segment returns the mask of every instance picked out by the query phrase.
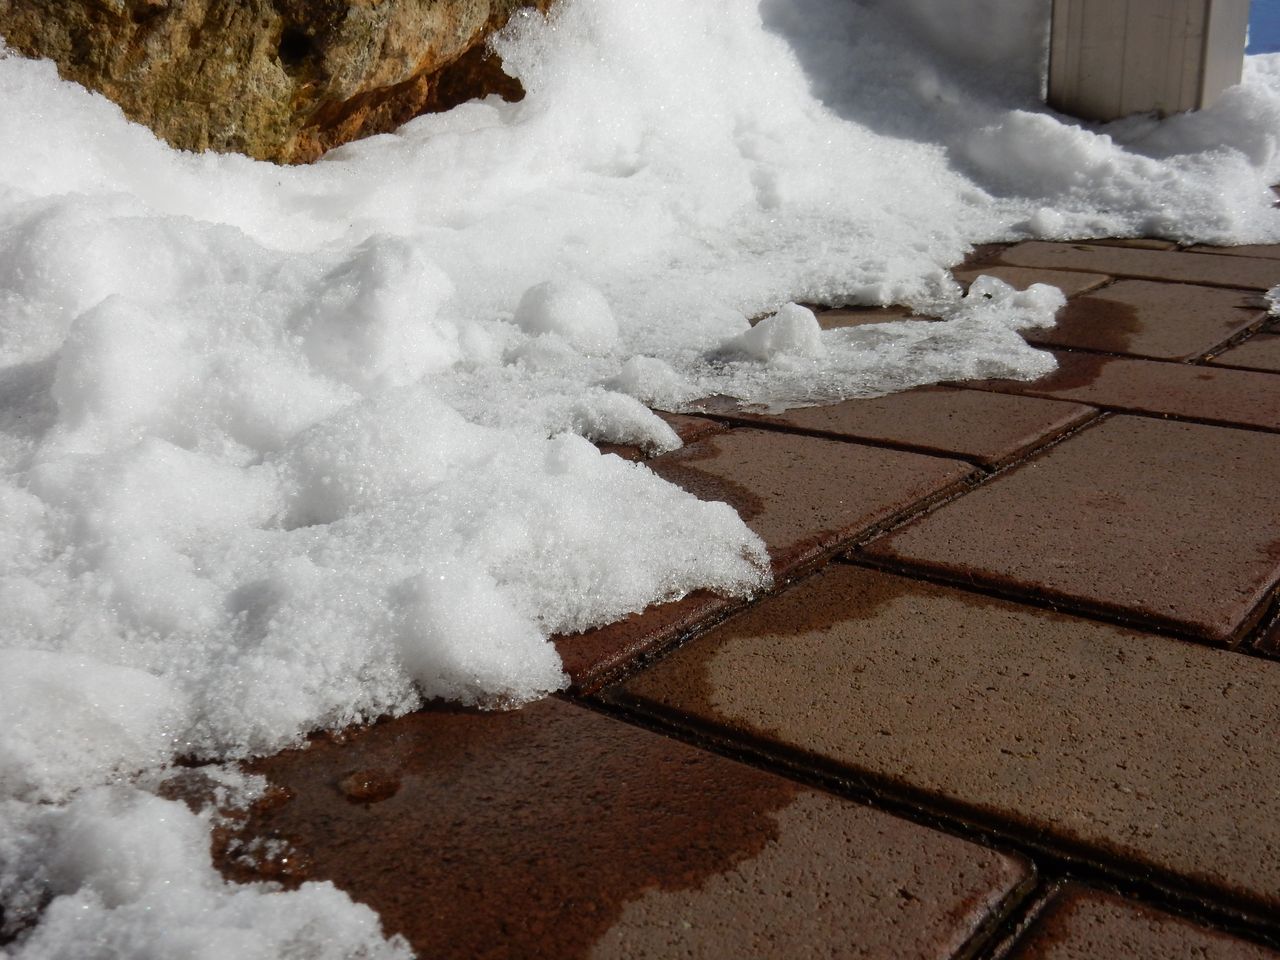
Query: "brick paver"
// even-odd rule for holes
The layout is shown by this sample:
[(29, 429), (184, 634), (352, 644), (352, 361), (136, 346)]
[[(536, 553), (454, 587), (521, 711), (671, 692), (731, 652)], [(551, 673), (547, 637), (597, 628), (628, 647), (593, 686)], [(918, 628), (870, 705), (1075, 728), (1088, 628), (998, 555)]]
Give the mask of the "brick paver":
[(1030, 241), (1003, 250), (990, 260), (990, 264), (1105, 273), (1112, 276), (1240, 288), (1265, 291), (1280, 282), (1280, 264), (1266, 258), (1141, 249), (1073, 243)]
[(669, 647), (695, 631), (723, 616), (742, 602), (699, 591), (678, 601), (656, 605), (611, 624), (574, 635), (560, 635), (553, 638), (574, 690), (581, 693), (592, 692), (640, 659)]
[(1138, 238), (1117, 238), (1093, 239), (1085, 242), (1090, 245), (1109, 247), (1124, 247), (1138, 249), (1161, 250), (1175, 250), (1178, 245), (1174, 242), (1161, 239), (1136, 237)]
[(828, 330), (908, 320), (928, 319), (915, 316), (908, 307), (889, 307), (841, 308), (817, 311), (816, 316), (821, 329)]
[(744, 423), (764, 424), (845, 439), (871, 441), (942, 456), (964, 457), (989, 468), (1009, 461), (1079, 425), (1096, 415), (1095, 409), (1078, 404), (933, 386), (877, 398), (852, 400), (828, 406), (797, 408), (778, 414), (755, 413), (724, 397), (699, 403), (699, 409)]
[(1274, 509), (1274, 476), (1280, 468), (1280, 437), (1271, 434), (1140, 418), (1116, 417), (1085, 429), (1027, 463), (867, 546), (866, 555), (932, 570), (965, 581), (980, 582), (1134, 620), (1167, 625), (1217, 643), (1230, 643), (1257, 615), (1280, 571), (1280, 518)]
[(1022, 938), (999, 956), (999, 960), (1280, 960), (1280, 953), (1124, 899), (1114, 895), (1072, 885), (1059, 892), (1034, 919)]
[(1080, 402), (1117, 411), (1167, 416), (1280, 431), (1280, 377), (1255, 371), (1058, 351), (1059, 370), (1032, 382), (1005, 380), (967, 381), (963, 387)]
[(1112, 278), (1102, 274), (1019, 267), (990, 266), (969, 268), (953, 271), (954, 278), (967, 288), (978, 277), (984, 275), (993, 276), (1022, 291), (1036, 282), (1058, 287), (1066, 297), (1072, 297), (1108, 284)]
[(652, 470), (703, 499), (729, 502), (768, 546), (776, 577), (784, 578), (831, 553), (835, 549), (918, 504), (955, 488), (975, 470), (964, 462), (849, 443), (756, 430), (736, 429), (709, 438), (648, 462)]
[(404, 934), (422, 957), (633, 957), (702, 956), (952, 957), (1031, 876), (1022, 861), (825, 794), (554, 699), (511, 713), (427, 711), (252, 763), (277, 789), (240, 830), (241, 843), (222, 853), (223, 867), (239, 877), (276, 876), (272, 861), (286, 855), (299, 863), (290, 880), (329, 880), (379, 912), (387, 932)]
[(1280, 671), (1274, 663), (852, 566), (837, 565), (731, 619), (605, 695), (610, 701), (700, 727), (732, 742), (761, 744), (814, 766), (903, 795), (957, 808), (968, 818), (999, 823), (1095, 861), (1124, 860), (1263, 911), (1280, 911), (1280, 741), (1275, 734), (1275, 704), (1280, 701)]
[[(953, 273), (963, 284), (986, 272), (1019, 287), (1052, 282), (1072, 297), (1057, 327), (1031, 336), (1059, 350), (1060, 371), (1031, 384), (991, 380), (764, 416), (712, 397), (701, 416), (664, 415), (688, 446), (665, 456), (605, 445), (704, 498), (728, 501), (768, 544), (777, 582), (768, 596), (746, 599), (697, 593), (581, 635), (553, 637), (573, 684), (568, 695), (502, 714), (442, 707), (331, 736), (249, 765), (276, 784), (248, 816), (216, 828), (212, 847), (221, 871), (235, 880), (331, 880), (374, 909), (424, 957), (935, 957), (942, 960), (1274, 959), (1249, 939), (1280, 938), (1280, 626), (1280, 517), (1273, 508), (1280, 439), (1280, 335), (1267, 326), (1261, 293), (1280, 281), (1280, 247), (1179, 250), (1166, 240), (984, 245)], [(815, 309), (824, 330), (909, 319), (907, 307)], [(192, 767), (163, 787), (163, 795), (206, 800), (212, 782)], [(1143, 897), (1144, 904), (1074, 884), (1087, 877)], [(692, 746), (642, 729), (676, 727)], [(1245, 938), (1213, 928), (1228, 917)]]
[(1212, 363), (1219, 365), (1280, 373), (1280, 335), (1265, 333), (1255, 335), (1243, 343), (1224, 352), (1213, 358)]
[(1181, 284), (1164, 284), (1138, 280), (1123, 280), (1088, 295), (1075, 298), (1058, 314), (1057, 324), (1050, 329), (1031, 331), (1028, 336), (1034, 343), (1080, 348), (1159, 359), (1188, 360), (1201, 356), (1246, 329), (1265, 320), (1268, 308), (1256, 292)]
[(1243, 245), (1231, 247), (1224, 247), (1201, 245), (1186, 248), (1191, 252), (1242, 257), (1280, 259), (1280, 245)]

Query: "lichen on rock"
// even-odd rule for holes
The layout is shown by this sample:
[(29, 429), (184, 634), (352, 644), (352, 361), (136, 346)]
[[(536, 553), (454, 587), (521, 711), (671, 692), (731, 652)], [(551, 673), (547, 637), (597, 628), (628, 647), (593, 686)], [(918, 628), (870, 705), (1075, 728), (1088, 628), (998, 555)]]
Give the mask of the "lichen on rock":
[(0, 36), (14, 52), (55, 60), (62, 75), (110, 97), (132, 119), (147, 125), (176, 148), (238, 153), (283, 163), (308, 162), (339, 143), (392, 129), (416, 115), (494, 92), (513, 100), (523, 92), (487, 48), (487, 39), (521, 6), (545, 9), (552, 0), (0, 0)]

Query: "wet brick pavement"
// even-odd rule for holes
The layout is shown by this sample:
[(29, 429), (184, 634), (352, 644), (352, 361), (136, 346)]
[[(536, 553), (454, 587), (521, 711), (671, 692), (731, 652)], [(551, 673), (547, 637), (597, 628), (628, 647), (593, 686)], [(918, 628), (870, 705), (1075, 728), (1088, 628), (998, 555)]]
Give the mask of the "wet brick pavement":
[[(1037, 383), (977, 382), (767, 416), (716, 397), (668, 420), (687, 444), (672, 455), (610, 447), (702, 497), (728, 500), (769, 545), (778, 584), (750, 602), (697, 594), (581, 635), (554, 638), (574, 685), (566, 695), (505, 714), (438, 708), (336, 735), (252, 763), (276, 788), (216, 846), (221, 869), (235, 879), (330, 880), (379, 911), (388, 932), (402, 932), (423, 957), (860, 957), (959, 960), (1280, 959), (1280, 523), (1273, 505), (1280, 455), (1280, 338), (1260, 295), (1280, 282), (1280, 247), (1178, 249), (1164, 240), (989, 245), (954, 272), (965, 285), (986, 271), (1018, 286), (1058, 282), (1071, 299), (1058, 328), (1035, 335), (1058, 352), (1060, 371)], [(905, 309), (837, 308), (818, 313), (826, 328), (903, 320)]]

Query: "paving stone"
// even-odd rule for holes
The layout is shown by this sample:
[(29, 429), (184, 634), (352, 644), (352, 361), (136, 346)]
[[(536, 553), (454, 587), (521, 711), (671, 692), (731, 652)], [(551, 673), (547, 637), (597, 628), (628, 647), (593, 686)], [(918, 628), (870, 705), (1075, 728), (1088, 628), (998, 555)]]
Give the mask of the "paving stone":
[(699, 404), (699, 409), (744, 423), (765, 424), (846, 439), (872, 441), (937, 455), (964, 457), (989, 468), (1004, 463), (1088, 420), (1097, 413), (1092, 408), (1078, 404), (944, 387), (928, 387), (877, 398), (851, 400), (828, 406), (797, 408), (778, 414), (757, 413), (729, 398), (712, 398)]
[(674, 602), (656, 605), (609, 625), (574, 635), (560, 635), (553, 638), (574, 691), (589, 694), (613, 679), (639, 659), (670, 647), (708, 623), (719, 618), (743, 602), (700, 591)]
[(1106, 273), (1112, 276), (1240, 288), (1265, 291), (1280, 282), (1280, 265), (1273, 260), (1255, 257), (1224, 257), (1219, 255), (1176, 251), (1158, 251), (1109, 246), (1031, 241), (1022, 243), (998, 253), (991, 263), (1004, 265)]
[[(709, 435), (720, 432), (725, 428), (713, 419), (656, 411), (657, 415), (670, 425), (685, 445)], [(597, 445), (602, 452), (614, 454), (632, 462), (644, 460), (653, 455), (634, 445), (601, 443)]]
[(1043, 283), (1058, 287), (1067, 298), (1101, 287), (1112, 279), (1103, 274), (1020, 267), (990, 266), (952, 271), (956, 280), (967, 288), (980, 275), (988, 275), (1004, 281), (1019, 290), (1023, 290), (1036, 283)]
[(1072, 885), (1059, 892), (1041, 911), (1020, 940), (1000, 956), (1000, 960), (1280, 960), (1280, 953), (1110, 894)]
[(1130, 871), (1152, 874), (1273, 915), (1280, 907), (1280, 742), (1275, 729), (1275, 704), (1280, 701), (1280, 664), (850, 565), (835, 564), (784, 592), (746, 610), (603, 695), (609, 701), (695, 728), (705, 736), (750, 745), (873, 787), (1030, 836), (1091, 860), (1123, 861)]
[(1188, 360), (1201, 356), (1233, 336), (1267, 319), (1267, 304), (1253, 291), (1124, 279), (1094, 293), (1071, 300), (1059, 314), (1056, 327), (1029, 332), (1028, 339), (1037, 344), (1074, 347), (1153, 358)]
[(1225, 247), (1202, 245), (1198, 245), (1187, 248), (1190, 252), (1256, 258), (1280, 259), (1280, 245), (1270, 244), (1266, 245), (1244, 245)]
[(788, 577), (914, 506), (957, 488), (975, 469), (967, 463), (918, 454), (768, 431), (733, 429), (648, 462), (652, 470), (702, 499), (728, 502), (764, 541), (769, 550), (776, 578)]
[(1280, 518), (1275, 511), (1274, 477), (1280, 468), (1280, 436), (1170, 421), (1115, 417), (1089, 428), (977, 489), (867, 545), (866, 556), (931, 569), (950, 577), (983, 582), (1003, 591), (1023, 592), (1136, 621), (1171, 627), (1217, 643), (1230, 643), (1253, 624), (1280, 570)]
[(818, 311), (816, 315), (820, 328), (826, 330), (902, 321), (929, 319), (916, 316), (909, 308), (902, 306), (890, 306), (886, 307), (861, 307), (837, 308)]
[(1280, 334), (1261, 333), (1253, 336), (1243, 343), (1224, 352), (1213, 358), (1212, 363), (1217, 365), (1275, 372), (1280, 372)]
[(224, 871), (241, 880), (276, 876), (271, 864), (286, 856), (299, 865), (285, 881), (328, 880), (380, 913), (386, 932), (404, 934), (420, 956), (433, 958), (750, 956), (951, 957), (1030, 876), (1025, 862), (816, 791), (568, 703), (550, 699), (513, 713), (439, 710), (409, 716), (249, 764), (273, 783), (272, 802), (260, 805), (219, 859)]
[(1090, 245), (1124, 247), (1139, 249), (1162, 250), (1173, 250), (1177, 248), (1177, 244), (1172, 241), (1150, 238), (1108, 238), (1087, 241)]
[(1201, 420), (1212, 423), (1252, 427), (1272, 431), (1280, 430), (1280, 378), (1268, 373), (1213, 366), (1174, 363), (1083, 353), (1057, 352), (1059, 367), (1054, 373), (1031, 382), (1006, 380), (964, 381), (963, 387), (1063, 400), (1069, 400), (1118, 411)]

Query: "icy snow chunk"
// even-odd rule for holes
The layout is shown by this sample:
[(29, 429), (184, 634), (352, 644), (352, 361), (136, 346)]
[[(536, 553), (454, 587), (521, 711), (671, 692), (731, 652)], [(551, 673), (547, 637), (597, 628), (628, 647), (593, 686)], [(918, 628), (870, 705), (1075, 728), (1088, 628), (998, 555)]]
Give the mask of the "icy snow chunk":
[(86, 782), (116, 773), (129, 773), (168, 761), (186, 708), (183, 697), (169, 684), (143, 671), (94, 661), (90, 658), (37, 650), (0, 649), (0, 752), (0, 799), (63, 800)]
[(667, 452), (679, 448), (680, 442), (673, 429), (635, 398), (621, 393), (600, 391), (569, 405), (567, 426), (584, 437), (603, 442), (633, 443), (652, 453)]
[(100, 426), (113, 435), (130, 436), (162, 422), (186, 380), (194, 374), (183, 346), (183, 327), (159, 320), (141, 305), (114, 294), (74, 320), (59, 354), (52, 394), (67, 428)]
[[(546, 641), (534, 620), (516, 609), (510, 596), (489, 576), (475, 577), (466, 567), (445, 565), (417, 575), (395, 589), (398, 618), (398, 648), (403, 662), (416, 683), (436, 696), (472, 703), (491, 701), (492, 692), (510, 688), (514, 677), (531, 678), (541, 691), (557, 690), (568, 684), (553, 646)], [(505, 698), (503, 706), (520, 701)]]
[(515, 311), (514, 323), (531, 336), (555, 334), (586, 354), (607, 353), (617, 345), (619, 329), (608, 301), (598, 288), (581, 281), (564, 279), (548, 281), (533, 286), (524, 293)]
[(130, 787), (104, 787), (84, 791), (65, 806), (18, 808), (11, 803), (0, 807), (0, 869), (0, 893), (11, 906), (37, 911), (44, 896), (51, 897), (36, 927), (8, 948), (14, 960), (99, 960), (128, 956), (137, 960), (168, 960), (172, 958), (272, 960), (286, 956), (333, 960), (408, 960), (412, 953), (401, 938), (384, 941), (376, 915), (327, 883), (307, 882), (295, 891), (282, 891), (270, 884), (237, 885), (224, 882), (209, 860), (209, 816), (192, 813), (182, 802), (164, 800)]
[(618, 374), (606, 383), (609, 388), (631, 396), (642, 402), (660, 409), (673, 409), (698, 397), (699, 392), (696, 387), (683, 377), (668, 363), (658, 358), (636, 355), (625, 361)]
[(953, 316), (968, 323), (987, 322), (1004, 325), (1015, 330), (1046, 328), (1054, 324), (1057, 311), (1066, 305), (1066, 297), (1059, 288), (1043, 283), (1035, 283), (1020, 292), (1003, 280), (987, 275), (980, 275), (971, 283), (968, 293)]
[(812, 310), (794, 303), (789, 303), (742, 334), (725, 343), (720, 349), (721, 354), (736, 355), (765, 362), (784, 357), (819, 359), (826, 354), (820, 327)]
[(349, 515), (410, 496), (426, 494), (443, 481), (494, 456), (484, 430), (468, 423), (453, 410), (435, 401), (430, 394), (413, 388), (391, 392), (353, 406), (301, 433), (279, 459), (290, 490), (287, 523), (291, 526), (331, 523)]
[(364, 241), (349, 259), (322, 277), (315, 300), (300, 310), (295, 322), (306, 355), (317, 367), (362, 390), (413, 383), (431, 371), (451, 365), (461, 357), (456, 329), (436, 320), (441, 306), (453, 296), (453, 285), (448, 276), (424, 255), (423, 249), (401, 238), (381, 236)]

